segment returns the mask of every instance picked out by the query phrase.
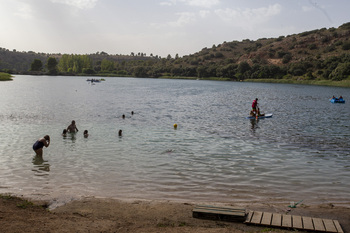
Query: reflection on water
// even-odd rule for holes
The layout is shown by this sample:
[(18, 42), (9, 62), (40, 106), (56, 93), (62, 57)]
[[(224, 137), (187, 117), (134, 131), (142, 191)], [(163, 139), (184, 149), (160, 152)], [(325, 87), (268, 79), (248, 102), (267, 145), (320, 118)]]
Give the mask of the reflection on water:
[(68, 133), (66, 137), (64, 138), (68, 139), (72, 139), (70, 140), (74, 143), (76, 140), (76, 134), (78, 133)]
[(39, 176), (49, 175), (50, 167), (50, 163), (49, 165), (48, 161), (43, 159), (43, 156), (37, 155), (35, 155), (32, 160), (33, 166), (34, 164), (32, 171), (34, 171), (34, 175)]
[(259, 126), (258, 125), (259, 119), (250, 119), (251, 129), (251, 131), (254, 135), (256, 131), (257, 128), (258, 130)]

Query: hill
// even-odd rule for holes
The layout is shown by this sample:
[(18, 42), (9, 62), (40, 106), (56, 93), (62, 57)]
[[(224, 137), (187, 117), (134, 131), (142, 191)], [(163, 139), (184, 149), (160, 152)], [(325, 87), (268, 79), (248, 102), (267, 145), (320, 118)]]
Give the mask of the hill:
[(57, 62), (51, 69), (55, 72), (50, 72), (49, 68), (43, 65), (36, 71), (40, 73), (79, 75), (103, 75), (149, 77), (171, 77), (184, 78), (188, 77), (205, 78), (212, 78), (228, 80), (263, 79), (287, 79), (310, 80), (322, 79), (336, 81), (348, 79), (350, 74), (350, 23), (346, 23), (337, 28), (324, 28), (276, 38), (262, 38), (255, 41), (249, 40), (225, 42), (218, 45), (214, 45), (210, 48), (204, 48), (199, 52), (181, 57), (176, 55), (173, 59), (169, 54), (167, 58), (140, 55), (110, 55), (104, 52), (86, 55), (49, 54), (11, 51), (4, 49), (0, 49), (0, 70), (16, 73), (29, 73), (34, 71), (31, 65), (36, 58), (43, 64), (47, 64), (49, 58), (55, 58)]

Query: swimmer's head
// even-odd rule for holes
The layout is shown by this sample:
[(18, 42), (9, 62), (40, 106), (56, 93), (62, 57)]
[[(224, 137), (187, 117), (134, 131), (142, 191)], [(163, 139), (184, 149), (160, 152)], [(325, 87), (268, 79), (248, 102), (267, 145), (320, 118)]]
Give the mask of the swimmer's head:
[(45, 135), (44, 138), (49, 141), (50, 141), (50, 136), (49, 135)]

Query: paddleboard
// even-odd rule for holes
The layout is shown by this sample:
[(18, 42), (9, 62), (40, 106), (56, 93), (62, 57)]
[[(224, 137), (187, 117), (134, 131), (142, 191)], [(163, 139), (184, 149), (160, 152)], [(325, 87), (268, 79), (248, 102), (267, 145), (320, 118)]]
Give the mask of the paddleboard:
[[(258, 119), (271, 118), (273, 114), (272, 113), (270, 114), (266, 114), (263, 116), (259, 116)], [(256, 117), (254, 116), (249, 116), (245, 118), (249, 119), (256, 119)]]

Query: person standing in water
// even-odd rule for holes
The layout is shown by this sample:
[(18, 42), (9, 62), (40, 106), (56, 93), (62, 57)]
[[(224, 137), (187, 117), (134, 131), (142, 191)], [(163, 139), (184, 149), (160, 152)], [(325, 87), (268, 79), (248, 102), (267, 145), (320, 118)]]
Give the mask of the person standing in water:
[(35, 152), (37, 156), (42, 156), (43, 152), (43, 148), (44, 146), (47, 147), (50, 145), (50, 137), (49, 135), (45, 135), (44, 137), (37, 140), (33, 145), (33, 149)]
[(253, 102), (252, 105), (252, 110), (256, 113), (257, 113), (258, 99), (257, 97)]
[(67, 127), (67, 131), (70, 133), (74, 133), (79, 131), (75, 124), (75, 123), (74, 119), (71, 124)]

